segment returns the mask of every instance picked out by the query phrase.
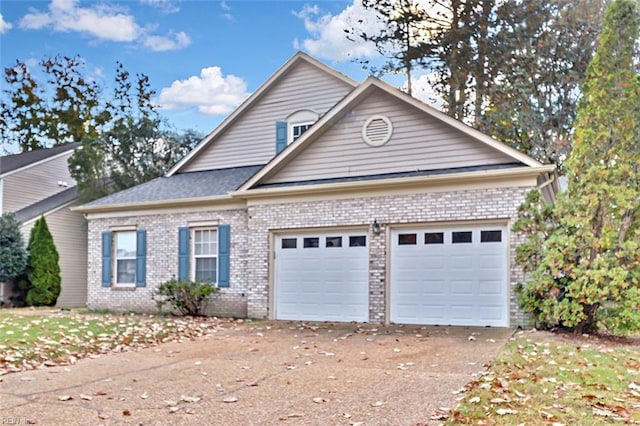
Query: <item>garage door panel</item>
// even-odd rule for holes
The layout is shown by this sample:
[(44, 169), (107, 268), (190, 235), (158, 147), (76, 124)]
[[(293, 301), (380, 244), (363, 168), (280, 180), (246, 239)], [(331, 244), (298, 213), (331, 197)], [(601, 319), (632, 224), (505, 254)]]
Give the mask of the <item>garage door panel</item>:
[[(481, 325), (508, 326), (507, 269), (507, 246), (505, 241), (506, 227), (481, 225), (446, 229), (430, 228), (391, 232), (390, 321), (420, 324)], [(400, 244), (399, 234), (407, 235), (416, 234), (415, 245)], [(404, 242), (412, 240), (405, 237)]]
[(289, 320), (334, 321), (368, 321), (368, 237), (361, 233), (320, 233), (318, 234), (276, 236), (275, 241), (275, 258), (274, 271), (275, 285), (274, 298), (275, 318)]

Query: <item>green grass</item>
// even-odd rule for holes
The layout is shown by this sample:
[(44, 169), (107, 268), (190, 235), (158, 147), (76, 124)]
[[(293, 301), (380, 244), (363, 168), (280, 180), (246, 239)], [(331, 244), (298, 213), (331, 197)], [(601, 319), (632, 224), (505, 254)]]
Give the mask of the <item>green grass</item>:
[(114, 351), (118, 352), (151, 346), (163, 342), (197, 337), (209, 333), (219, 325), (214, 320), (204, 318), (196, 319), (188, 318), (160, 317), (153, 315), (142, 315), (88, 312), (84, 311), (63, 311), (54, 313), (50, 311), (33, 311), (22, 314), (17, 310), (0, 311), (0, 375), (20, 371), (47, 366), (72, 364), (81, 358)]
[(549, 333), (521, 333), (506, 346), (487, 371), (481, 374), (469, 385), (458, 406), (447, 419), (447, 424), (524, 424), (528, 425), (547, 424), (581, 425), (585, 424), (640, 423), (640, 349), (636, 346), (596, 340), (572, 339), (561, 339)]

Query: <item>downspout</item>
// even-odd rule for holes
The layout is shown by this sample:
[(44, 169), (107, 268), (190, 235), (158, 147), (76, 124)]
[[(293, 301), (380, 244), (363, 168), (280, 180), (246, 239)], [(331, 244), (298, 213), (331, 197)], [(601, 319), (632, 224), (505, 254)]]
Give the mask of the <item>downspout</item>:
[[(554, 172), (547, 180), (536, 186), (536, 190), (537, 189), (543, 193), (543, 197), (544, 197), (544, 193), (543, 189), (555, 182), (556, 178), (556, 174)], [(549, 196), (544, 198), (548, 198), (549, 203), (554, 203), (556, 199), (554, 195), (553, 191), (548, 191), (546, 192), (550, 195)]]

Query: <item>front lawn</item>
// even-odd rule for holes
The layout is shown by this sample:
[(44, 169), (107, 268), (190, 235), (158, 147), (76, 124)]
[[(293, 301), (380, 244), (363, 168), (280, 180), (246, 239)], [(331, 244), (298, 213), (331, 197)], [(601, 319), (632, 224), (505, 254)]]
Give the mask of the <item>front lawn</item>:
[(182, 318), (147, 315), (89, 313), (81, 311), (64, 311), (50, 310), (24, 311), (10, 309), (0, 311), (0, 375), (47, 366), (74, 364), (80, 358), (100, 355), (109, 352), (119, 352), (147, 347), (163, 342), (192, 338), (215, 332), (224, 322), (220, 320), (211, 318)]
[(448, 417), (447, 424), (503, 425), (574, 425), (624, 423), (640, 423), (640, 348), (631, 341), (608, 340), (582, 336), (562, 335), (533, 331), (518, 333), (495, 360), (487, 371), (480, 374), (466, 387), (459, 405)]

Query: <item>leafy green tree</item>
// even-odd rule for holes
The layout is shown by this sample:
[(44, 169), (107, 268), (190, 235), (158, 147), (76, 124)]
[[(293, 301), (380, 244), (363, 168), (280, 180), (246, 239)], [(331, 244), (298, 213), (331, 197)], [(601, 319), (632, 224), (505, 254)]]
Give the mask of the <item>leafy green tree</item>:
[(9, 281), (17, 277), (24, 272), (27, 263), (28, 255), (25, 249), (24, 242), (20, 229), (20, 224), (16, 219), (14, 213), (3, 213), (0, 217), (0, 283)]
[(105, 104), (101, 100), (101, 89), (96, 81), (83, 77), (84, 61), (79, 57), (58, 56), (45, 58), (38, 63), (37, 69), (44, 75), (45, 81), (38, 81), (24, 62), (16, 61), (15, 65), (5, 69), (4, 76), (6, 87), (2, 92), (4, 100), (0, 103), (0, 134), (4, 142), (16, 144), (24, 152), (76, 141), (97, 135), (100, 129), (110, 118)]
[(487, 84), (482, 92), (484, 105), (476, 119), (476, 125), (480, 130), (545, 163), (557, 164), (560, 168), (571, 148), (571, 134), (581, 93), (580, 89), (588, 65), (594, 54), (596, 40), (602, 29), (602, 20), (608, 0), (578, 0), (570, 2), (563, 0), (551, 0), (544, 2), (525, 0), (520, 2), (503, 2), (497, 10), (497, 18), (492, 32), (494, 57), (490, 62), (493, 66), (491, 84)]
[(148, 77), (143, 74), (138, 74), (133, 82), (129, 72), (118, 62), (115, 82), (114, 95), (107, 109), (110, 119), (99, 136), (83, 138), (79, 149), (69, 159), (70, 173), (78, 181), (80, 201), (86, 202), (140, 184), (164, 174), (200, 140), (201, 134), (191, 131), (179, 133), (168, 128), (157, 112), (157, 106), (152, 102), (155, 92), (151, 89)]
[(425, 58), (427, 50), (434, 49), (434, 45), (429, 42), (430, 34), (443, 26), (446, 22), (445, 18), (436, 13), (430, 13), (429, 9), (422, 7), (418, 0), (362, 0), (362, 5), (367, 9), (373, 10), (380, 25), (380, 32), (376, 34), (366, 33), (352, 28), (343, 30), (351, 41), (360, 40), (373, 43), (381, 56), (385, 58), (384, 63), (380, 66), (373, 65), (367, 58), (354, 58), (375, 75), (404, 73), (407, 77), (407, 93), (412, 95), (412, 72), (415, 66)]
[(29, 243), (27, 249), (29, 253), (29, 260), (27, 270), (28, 284), (26, 296), (26, 301), (28, 305), (37, 306), (54, 306), (61, 291), (61, 279), (59, 263), (59, 255), (50, 232), (45, 218), (42, 215), (35, 223), (31, 230)]
[[(640, 78), (634, 65), (637, 55), (635, 42), (638, 38), (638, 6), (636, 0), (615, 0), (607, 9), (597, 51), (586, 72), (582, 99), (576, 120), (573, 151), (566, 163), (568, 188), (558, 199), (553, 214), (557, 221), (557, 228), (544, 239), (542, 255), (531, 273), (532, 282), (527, 285), (522, 294), (523, 309), (531, 312), (543, 325), (569, 327), (581, 332), (606, 330), (618, 334), (635, 332), (640, 326)], [(531, 211), (524, 211), (522, 216), (531, 218)]]

